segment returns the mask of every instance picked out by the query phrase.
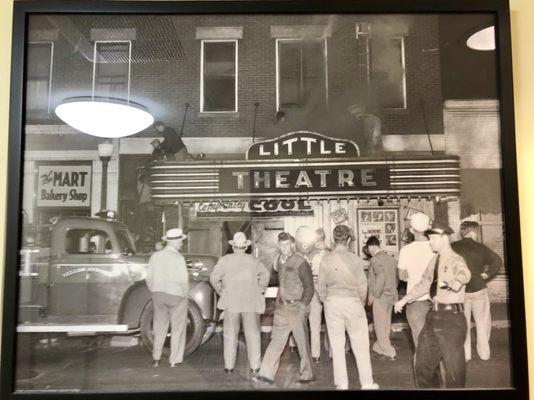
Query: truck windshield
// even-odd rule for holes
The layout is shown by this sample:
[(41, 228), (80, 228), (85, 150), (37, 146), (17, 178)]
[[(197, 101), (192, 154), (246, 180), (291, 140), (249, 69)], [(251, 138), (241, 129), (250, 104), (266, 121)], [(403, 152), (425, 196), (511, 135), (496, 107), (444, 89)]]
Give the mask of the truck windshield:
[(119, 243), (121, 253), (124, 253), (135, 254), (136, 249), (134, 244), (127, 230), (117, 230), (116, 232), (118, 241)]

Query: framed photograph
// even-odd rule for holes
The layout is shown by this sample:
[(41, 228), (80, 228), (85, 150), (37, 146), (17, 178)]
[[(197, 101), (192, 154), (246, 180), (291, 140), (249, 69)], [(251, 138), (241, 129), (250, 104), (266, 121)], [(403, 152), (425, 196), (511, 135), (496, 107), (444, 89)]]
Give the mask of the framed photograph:
[(411, 243), (414, 239), (414, 235), (410, 232), (409, 228), (405, 228), (402, 234), (401, 238), (401, 242), (406, 243)]
[[(181, 398), (187, 399), (306, 398), (328, 390), (327, 397), (396, 399), (400, 397), (445, 399), (527, 399), (527, 360), (515, 160), (509, 8), (503, 0), (219, 1), (15, 1), (14, 10), (8, 173), (9, 178), (1, 359), (1, 399), (112, 399)], [(379, 307), (397, 297), (392, 277), (416, 265), (422, 284), (410, 281), (391, 310)], [(364, 266), (364, 252), (384, 265), (384, 271)], [(417, 325), (405, 317), (415, 306), (422, 309)], [(418, 212), (425, 214), (412, 223), (414, 243), (407, 243), (411, 216)], [(436, 319), (448, 321), (444, 330), (434, 329)], [(441, 284), (433, 291), (434, 271)], [(376, 299), (368, 306), (367, 291)]]
[(331, 213), (331, 217), (333, 221), (335, 224), (339, 224), (348, 220), (349, 218), (346, 209), (342, 208), (340, 209), (335, 211)]
[[(359, 254), (363, 257), (362, 250), (370, 237), (374, 236), (380, 241), (382, 248), (391, 254), (397, 255), (399, 251), (398, 241), (399, 233), (399, 225), (395, 222), (385, 222), (388, 221), (397, 221), (399, 209), (385, 209), (379, 210), (362, 208), (357, 210), (358, 218), (357, 226), (358, 238), (358, 244)], [(366, 217), (370, 214), (371, 218)]]

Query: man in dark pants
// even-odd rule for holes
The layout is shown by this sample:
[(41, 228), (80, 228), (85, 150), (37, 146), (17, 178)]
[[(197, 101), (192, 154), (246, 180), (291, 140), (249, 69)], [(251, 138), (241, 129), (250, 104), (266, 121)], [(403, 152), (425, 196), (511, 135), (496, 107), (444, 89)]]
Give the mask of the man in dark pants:
[(492, 321), (491, 323), (490, 303), (486, 284), (486, 280), (491, 279), (498, 271), (502, 264), (500, 257), (494, 252), (484, 245), (478, 242), (480, 227), (478, 223), (473, 221), (463, 221), (460, 226), (460, 232), (462, 239), (458, 241), (451, 244), (453, 250), (464, 258), (471, 272), (472, 276), (470, 281), (466, 286), (465, 308), (464, 313), (466, 317), (467, 325), (467, 335), (464, 347), (465, 349), (465, 357), (468, 362), (471, 358), (471, 338), (470, 331), (472, 314), (476, 324), (477, 346), (477, 352), (481, 360), (489, 360), (491, 353), (489, 343)]
[(166, 160), (170, 156), (169, 160), (173, 158), (177, 161), (184, 161), (188, 159), (188, 158), (192, 158), (188, 152), (188, 150), (183, 141), (181, 136), (173, 129), (168, 127), (161, 121), (156, 121), (154, 126), (158, 133), (162, 135), (164, 139), (160, 146), (160, 148), (166, 156)]
[(305, 259), (294, 251), (294, 238), (287, 233), (283, 232), (278, 235), (278, 247), (281, 254), (275, 262), (278, 268), (279, 286), (270, 343), (267, 348), (258, 375), (253, 377), (256, 382), (268, 384), (272, 384), (279, 366), (280, 358), (288, 340), (291, 332), (297, 345), (300, 358), (300, 374), (298, 382), (306, 383), (314, 380), (307, 323), (308, 319), (310, 302), (315, 292), (311, 267)]
[(471, 274), (463, 258), (452, 250), (450, 243), (450, 236), (453, 232), (450, 227), (434, 224), (429, 230), (425, 231), (433, 251), (439, 254), (431, 260), (420, 281), (406, 296), (395, 304), (395, 311), (399, 313), (407, 303), (418, 298), (426, 293), (430, 293), (432, 303), (426, 318), (425, 324), (419, 336), (416, 352), (415, 369), (416, 383), (419, 388), (440, 388), (439, 364), (442, 360), (445, 371), (445, 388), (465, 388), (466, 364), (464, 350), (464, 344), (467, 329), (465, 317), (463, 313), (464, 308), (465, 286), (471, 278)]

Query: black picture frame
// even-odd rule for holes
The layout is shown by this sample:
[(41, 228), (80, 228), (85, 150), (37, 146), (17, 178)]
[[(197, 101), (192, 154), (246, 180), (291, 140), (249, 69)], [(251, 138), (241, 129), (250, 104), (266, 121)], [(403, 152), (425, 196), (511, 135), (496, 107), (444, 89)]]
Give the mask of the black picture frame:
[(510, 303), (512, 371), (514, 389), (496, 390), (427, 391), (421, 390), (406, 391), (354, 392), (266, 391), (183, 392), (179, 395), (189, 399), (242, 399), (252, 397), (259, 399), (282, 398), (305, 398), (321, 395), (337, 398), (348, 398), (354, 396), (361, 398), (397, 399), (402, 396), (418, 399), (458, 399), (462, 398), (479, 399), (528, 399), (528, 374), (524, 300), (517, 183), (513, 101), (512, 68), (510, 29), (510, 13), (507, 0), (368, 0), (350, 1), (346, 0), (314, 1), (202, 1), (158, 2), (142, 1), (138, 2), (126, 1), (115, 2), (97, 1), (86, 2), (74, 1), (21, 1), (14, 4), (11, 74), (11, 87), (8, 168), (8, 194), (7, 198), (5, 262), (0, 395), (1, 399), (78, 399), (125, 399), (174, 398), (179, 394), (170, 392), (114, 393), (14, 393), (17, 302), (18, 292), (18, 271), (16, 267), (20, 262), (22, 181), (23, 173), (22, 153), (24, 148), (24, 76), (26, 31), (28, 16), (41, 13), (170, 14), (192, 14), (319, 13), (493, 13), (496, 17), (498, 76), (498, 91), (501, 103), (500, 114), (502, 169), (502, 195), (504, 215), (506, 222), (506, 262), (514, 267), (509, 269), (509, 283)]

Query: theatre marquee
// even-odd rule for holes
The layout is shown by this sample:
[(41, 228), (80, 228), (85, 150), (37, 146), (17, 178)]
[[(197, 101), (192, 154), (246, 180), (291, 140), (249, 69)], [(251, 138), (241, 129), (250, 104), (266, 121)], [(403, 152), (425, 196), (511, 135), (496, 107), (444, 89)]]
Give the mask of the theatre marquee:
[(214, 199), (247, 199), (282, 198), (287, 199), (304, 198), (308, 199), (372, 197), (376, 198), (428, 196), (458, 196), (460, 191), (460, 162), (457, 156), (441, 155), (402, 157), (387, 156), (371, 158), (358, 157), (357, 145), (349, 141), (333, 139), (311, 132), (294, 132), (270, 141), (253, 144), (247, 151), (247, 160), (223, 161), (169, 162), (154, 163), (151, 168), (151, 197), (157, 204), (179, 201), (206, 201)]

